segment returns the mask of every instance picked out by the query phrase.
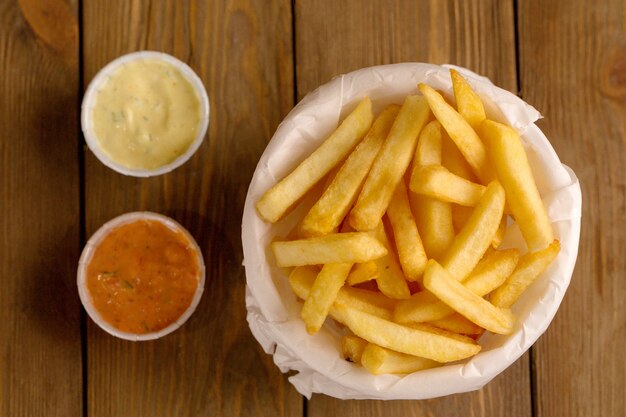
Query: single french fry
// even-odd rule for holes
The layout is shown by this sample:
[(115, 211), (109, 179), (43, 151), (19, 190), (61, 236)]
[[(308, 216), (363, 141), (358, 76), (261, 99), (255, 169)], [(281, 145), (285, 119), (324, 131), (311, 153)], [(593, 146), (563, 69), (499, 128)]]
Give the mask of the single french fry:
[(434, 327), (425, 325), (403, 326), (348, 306), (338, 300), (333, 304), (332, 312), (339, 322), (343, 323), (356, 335), (372, 343), (400, 352), (433, 360), (439, 362), (449, 362), (466, 358), (480, 352), (480, 345), (476, 344), (472, 339), (441, 330)]
[[(439, 259), (449, 247), (455, 236), (452, 222), (451, 205), (433, 198), (409, 192), (409, 201), (427, 258)], [(441, 164), (442, 158), (442, 132), (440, 123), (436, 120), (429, 123), (420, 134), (413, 161), (413, 172), (424, 166)]]
[(411, 191), (437, 199), (441, 201), (467, 206), (475, 206), (480, 199), (486, 188), (485, 186), (466, 180), (453, 174), (441, 165), (430, 165), (420, 167), (414, 170), (410, 185)]
[(466, 335), (478, 335), (482, 333), (484, 329), (458, 313), (455, 313), (442, 319), (431, 321), (427, 324), (455, 333)]
[(285, 267), (307, 265), (317, 265), (331, 263), (360, 263), (377, 259), (387, 254), (387, 249), (378, 241), (367, 233), (361, 232), (337, 233), (313, 238), (290, 241), (274, 242), (271, 245), (278, 267)]
[(301, 310), (301, 317), (305, 323), (308, 334), (313, 334), (317, 333), (323, 324), (334, 301), (340, 289), (343, 285), (352, 267), (352, 263), (336, 263), (324, 265), (315, 280)]
[(413, 155), (419, 133), (432, 115), (426, 101), (422, 96), (408, 96), (400, 109), (387, 138), (376, 158), (362, 188), (355, 205), (349, 215), (350, 224), (357, 230), (364, 231), (374, 229), (380, 221), (386, 210), (392, 195), (407, 169)]
[(376, 282), (380, 291), (388, 297), (394, 299), (408, 299), (410, 296), (410, 291), (406, 280), (397, 259), (395, 258), (394, 251), (390, 249), (390, 244), (386, 234), (384, 226), (381, 220), (378, 225), (370, 234), (387, 249), (387, 254), (375, 260), (379, 273)]
[(338, 227), (354, 203), (375, 158), (382, 146), (398, 113), (399, 106), (391, 105), (386, 108), (376, 119), (366, 136), (350, 155), (321, 197), (313, 206), (302, 221), (301, 230), (304, 236), (308, 237), (328, 234)]
[(490, 298), (492, 303), (497, 306), (503, 308), (510, 308), (518, 299), (525, 290), (540, 276), (556, 257), (560, 250), (560, 244), (558, 240), (554, 240), (548, 247), (540, 251), (528, 253), (521, 258), (515, 270), (502, 286), (494, 291)]
[(514, 217), (531, 252), (543, 249), (549, 245), (554, 239), (554, 233), (544, 205), (539, 194), (526, 154), (519, 136), (516, 131), (505, 125), (485, 119), (481, 125), (480, 132), (487, 144), (490, 157), (494, 165), (498, 178), (505, 190), (507, 202)]
[(499, 308), (472, 292), (455, 279), (440, 265), (435, 260), (430, 260), (424, 275), (423, 283), (425, 287), (445, 303), (459, 313), (481, 327), (494, 333), (501, 334), (510, 334), (513, 328), (514, 318), (509, 310), (504, 310)]
[(357, 364), (361, 364), (361, 360), (362, 354), (368, 344), (368, 342), (363, 339), (353, 335), (347, 335), (342, 338), (341, 345), (341, 356), (345, 359), (349, 361)]
[[(390, 319), (395, 305), (395, 301), (389, 299), (380, 293), (361, 289), (344, 286), (338, 291), (336, 299), (349, 306), (366, 312), (373, 315), (386, 319)], [(302, 266), (294, 268), (289, 277), (290, 286), (297, 297), (303, 300), (307, 299), (319, 271), (316, 267), (310, 266)], [(329, 312), (330, 316), (336, 319), (332, 314), (332, 307)]]
[(348, 155), (369, 129), (373, 121), (372, 104), (370, 98), (364, 98), (352, 113), (348, 115), (335, 131), (310, 155), (289, 174), (266, 192), (256, 204), (257, 211), (264, 220), (273, 223), (280, 219), (300, 198), (331, 170)]
[(413, 159), (413, 172), (416, 167), (431, 165), (441, 165), (442, 161), (442, 130), (441, 125), (437, 120), (433, 120), (424, 127), (419, 136)]
[[(463, 283), (466, 288), (477, 295), (483, 297), (503, 284), (516, 267), (519, 259), (519, 249), (508, 249), (500, 251), (494, 251), (481, 260), (476, 267)], [(454, 310), (441, 301), (433, 294), (425, 290), (415, 294), (409, 299), (398, 302), (394, 311), (394, 321), (399, 323), (418, 322), (430, 322), (448, 317), (453, 314)]]
[(457, 236), (443, 258), (441, 264), (456, 280), (461, 281), (472, 271), (490, 245), (500, 223), (504, 209), (505, 197), (503, 188), (497, 181), (493, 181), (487, 188), (466, 224)]
[(425, 369), (441, 366), (439, 362), (417, 356), (409, 355), (379, 346), (375, 344), (369, 343), (365, 347), (361, 354), (361, 364), (366, 370), (375, 375), (384, 374), (406, 374)]
[(412, 281), (417, 281), (422, 275), (426, 266), (427, 258), (411, 209), (404, 181), (400, 181), (390, 201), (387, 213), (393, 232), (400, 264), (407, 280)]
[(375, 279), (379, 276), (379, 273), (377, 265), (375, 261), (367, 261), (369, 262), (359, 263), (355, 264), (347, 277), (346, 282), (348, 285), (352, 286)]
[(494, 176), (489, 166), (486, 150), (484, 145), (476, 133), (465, 119), (453, 107), (449, 105), (441, 95), (431, 87), (420, 82), (418, 88), (426, 98), (431, 109), (437, 119), (457, 146), (471, 167), (475, 175), (485, 184), (492, 180)]
[(482, 101), (478, 95), (464, 78), (455, 69), (450, 69), (450, 73), (457, 105), (458, 112), (462, 115), (467, 122), (471, 125), (473, 129), (477, 129), (481, 122), (486, 119), (485, 110)]

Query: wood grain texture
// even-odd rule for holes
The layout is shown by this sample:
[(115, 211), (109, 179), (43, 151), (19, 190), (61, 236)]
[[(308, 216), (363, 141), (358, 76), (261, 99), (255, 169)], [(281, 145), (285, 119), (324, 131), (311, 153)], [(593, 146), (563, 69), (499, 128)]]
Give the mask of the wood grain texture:
[(318, 86), (329, 81), (334, 76), (368, 66), (402, 62), (427, 62), (437, 64), (457, 64), (489, 77), (497, 85), (515, 92), (516, 87), (514, 28), (512, 1), (499, 1), (495, 0), (476, 2), (427, 0), (411, 1), (398, 0), (338, 1), (312, 1), (296, 0), (296, 56), (297, 90), (300, 98)]
[(75, 284), (79, 247), (79, 218), (78, 121), (77, 105), (78, 74), (77, 70), (78, 38), (70, 35), (77, 32), (76, 2), (42, 1), (0, 2), (0, 175), (0, 416), (78, 416), (82, 414), (80, 307)]
[(563, 304), (549, 330), (536, 344), (534, 369), (536, 376), (536, 416), (622, 416), (626, 407), (626, 237), (626, 170), (626, 5), (620, 0), (595, 2), (579, 1), (548, 1), (520, 0), (519, 4), (520, 76), (523, 98), (541, 110), (545, 117), (540, 126), (552, 143), (563, 162), (573, 168), (581, 183), (583, 198), (582, 230), (577, 266)]
[[(416, 62), (449, 63), (464, 66), (489, 77), (498, 85), (513, 92), (517, 91), (515, 60), (514, 29), (512, 2), (396, 1), (345, 2), (327, 1), (321, 2), (296, 1), (296, 54), (297, 90), (300, 97), (336, 75), (367, 66), (408, 61)], [(308, 403), (308, 417), (355, 415), (363, 416), (428, 415), (456, 415), (461, 410), (469, 415), (486, 416), (529, 416), (531, 412), (530, 383), (527, 353), (509, 369), (480, 391), (426, 401), (339, 401), (329, 397), (317, 395)]]
[(150, 210), (166, 214), (181, 222), (197, 240), (203, 251), (207, 268), (207, 280), (203, 299), (191, 319), (178, 331), (157, 341), (144, 343), (129, 343), (108, 336), (92, 322), (88, 322), (88, 416), (173, 416), (301, 415), (303, 401), (252, 337), (246, 322), (240, 224), (247, 187), (260, 155), (279, 122), (293, 105), (293, 69), (290, 3), (239, 0), (226, 3), (219, 1), (193, 1), (85, 0), (83, 4), (84, 18), (84, 65), (86, 83), (107, 62), (121, 54), (140, 49), (161, 50), (186, 61), (203, 79), (211, 100), (211, 119), (208, 134), (203, 145), (191, 160), (171, 174), (149, 179), (126, 178), (105, 167), (86, 150), (86, 222), (88, 236), (108, 219), (127, 211)]

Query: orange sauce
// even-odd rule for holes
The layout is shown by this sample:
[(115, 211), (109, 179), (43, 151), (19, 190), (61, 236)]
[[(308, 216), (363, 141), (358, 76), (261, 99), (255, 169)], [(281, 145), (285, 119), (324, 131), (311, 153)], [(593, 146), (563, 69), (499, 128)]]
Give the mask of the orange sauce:
[(103, 319), (121, 331), (138, 334), (143, 334), (161, 330), (176, 321), (190, 305), (198, 285), (200, 267), (195, 248), (182, 232), (173, 230), (158, 221), (152, 220), (140, 220), (114, 228), (98, 245), (87, 267), (87, 287), (92, 298), (94, 306)]

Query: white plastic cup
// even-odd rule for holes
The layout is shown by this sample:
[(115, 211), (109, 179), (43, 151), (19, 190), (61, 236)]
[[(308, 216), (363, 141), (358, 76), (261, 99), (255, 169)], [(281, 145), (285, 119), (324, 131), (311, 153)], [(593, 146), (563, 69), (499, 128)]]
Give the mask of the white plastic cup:
[[(90, 83), (84, 95), (81, 107), (81, 128), (87, 144), (90, 149), (101, 162), (108, 167), (122, 174), (137, 177), (147, 177), (156, 176), (170, 172), (185, 163), (197, 150), (201, 145), (208, 128), (210, 108), (208, 95), (202, 81), (188, 65), (172, 56), (161, 52), (151, 51), (140, 51), (121, 56), (112, 61), (99, 71)], [(108, 156), (101, 148), (93, 127), (93, 111), (99, 91), (111, 76), (121, 67), (133, 61), (147, 59), (164, 61), (176, 67), (189, 82), (198, 94), (200, 101), (200, 119), (196, 137), (184, 153), (170, 163), (155, 169), (142, 169), (130, 168), (120, 164)]]
[[(89, 316), (101, 328), (108, 333), (119, 338), (132, 341), (142, 341), (158, 339), (176, 330), (185, 323), (196, 309), (204, 290), (205, 280), (205, 266), (201, 250), (192, 236), (182, 225), (170, 218), (163, 215), (151, 212), (131, 212), (119, 216), (109, 221), (99, 228), (91, 237), (83, 249), (79, 262), (77, 274), (77, 283), (80, 299)], [(96, 249), (105, 237), (111, 232), (121, 226), (139, 220), (148, 220), (157, 221), (174, 231), (183, 233), (196, 254), (199, 267), (198, 280), (196, 291), (189, 306), (178, 319), (168, 326), (158, 331), (142, 334), (138, 334), (121, 331), (105, 320), (94, 306), (91, 295), (87, 287), (86, 269), (90, 262)]]

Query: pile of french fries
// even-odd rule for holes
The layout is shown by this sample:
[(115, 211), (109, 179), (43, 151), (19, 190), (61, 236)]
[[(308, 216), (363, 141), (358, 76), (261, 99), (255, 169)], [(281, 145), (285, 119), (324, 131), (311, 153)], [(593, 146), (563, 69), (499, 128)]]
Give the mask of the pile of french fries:
[[(390, 105), (374, 118), (371, 100), (365, 97), (321, 146), (261, 197), (256, 206), (259, 215), (267, 222), (277, 222), (308, 193), (313, 193), (317, 184), (325, 184), (320, 197), (297, 226), (293, 239), (270, 244), (278, 266), (292, 268), (289, 279), (293, 292), (304, 301), (300, 314), (310, 335), (319, 331), (328, 315), (351, 331), (342, 341), (342, 356), (373, 373), (408, 373), (471, 357), (482, 349), (477, 340), (486, 330), (498, 334), (511, 334), (516, 320), (509, 309), (555, 258), (560, 249), (538, 191), (520, 137), (512, 127), (487, 119), (481, 98), (458, 72), (450, 70), (457, 108), (438, 91), (425, 84), (418, 84), (419, 94), (407, 96), (402, 105)], [(518, 249), (498, 249), (508, 226), (516, 221), (529, 250), (522, 255)]]

